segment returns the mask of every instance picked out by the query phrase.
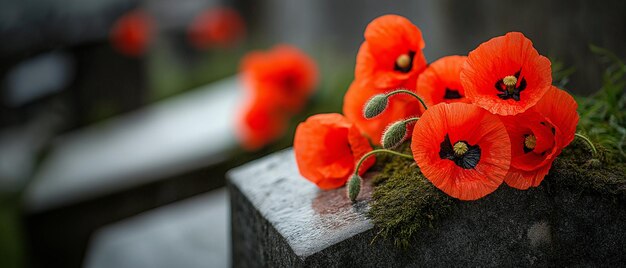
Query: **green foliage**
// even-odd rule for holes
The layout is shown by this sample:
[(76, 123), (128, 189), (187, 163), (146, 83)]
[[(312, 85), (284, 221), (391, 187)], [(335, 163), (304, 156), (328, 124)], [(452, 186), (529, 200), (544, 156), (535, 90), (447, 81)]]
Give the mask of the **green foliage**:
[(553, 84), (558, 87), (560, 88), (564, 88), (567, 84), (569, 81), (569, 77), (576, 71), (575, 67), (571, 66), (566, 68), (564, 63), (561, 61), (555, 59), (551, 59), (552, 65), (551, 64), (552, 72)]
[[(439, 190), (423, 176), (413, 160), (395, 156), (381, 155), (377, 162), (383, 164), (376, 166), (381, 171), (373, 178), (374, 190), (369, 215), (382, 237), (392, 239), (395, 245), (404, 248), (408, 248), (414, 235), (425, 227), (433, 228), (438, 220), (448, 215), (454, 202), (452, 198)], [(405, 142), (404, 151), (409, 147)]]
[(602, 77), (603, 85), (597, 93), (589, 97), (577, 97), (576, 99), (579, 104), (578, 113), (579, 111), (580, 119), (578, 126), (578, 130), (589, 137), (593, 142), (607, 149), (605, 152), (607, 160), (617, 162), (622, 162), (626, 161), (626, 150), (625, 146), (626, 136), (626, 65), (613, 53), (605, 49), (594, 46), (591, 46), (591, 51), (598, 55), (603, 62), (608, 65)]
[(566, 147), (562, 153), (553, 164), (551, 171), (546, 180), (553, 187), (574, 189), (573, 192), (581, 194), (588, 193), (598, 195), (608, 199), (617, 199), (626, 200), (626, 163), (622, 162), (617, 162), (606, 158), (608, 149), (601, 146), (596, 146), (600, 154), (601, 159), (595, 159), (588, 145), (582, 140), (576, 139), (570, 146)]

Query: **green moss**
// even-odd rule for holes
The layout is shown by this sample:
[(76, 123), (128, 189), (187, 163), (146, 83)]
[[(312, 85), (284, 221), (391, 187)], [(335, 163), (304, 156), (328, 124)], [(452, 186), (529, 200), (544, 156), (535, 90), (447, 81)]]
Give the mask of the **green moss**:
[(379, 164), (376, 168), (380, 171), (373, 179), (374, 188), (372, 201), (369, 215), (378, 230), (378, 235), (386, 239), (392, 239), (395, 245), (407, 249), (414, 234), (426, 227), (433, 228), (438, 220), (448, 215), (451, 207), (454, 203), (453, 199), (433, 186), (421, 173), (414, 161), (405, 158), (381, 155), (378, 159)]
[(596, 162), (591, 152), (585, 143), (579, 140), (575, 140), (570, 146), (566, 148), (553, 164), (552, 168), (546, 180), (551, 186), (560, 188), (564, 187), (578, 193), (590, 193), (599, 195), (609, 199), (626, 201), (626, 163), (616, 160), (614, 152), (601, 146), (597, 145), (599, 154)]

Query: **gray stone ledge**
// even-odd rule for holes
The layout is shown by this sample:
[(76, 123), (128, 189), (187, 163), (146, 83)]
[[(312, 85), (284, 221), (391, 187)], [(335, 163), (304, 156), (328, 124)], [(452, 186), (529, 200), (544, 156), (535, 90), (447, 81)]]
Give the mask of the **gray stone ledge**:
[(359, 203), (353, 206), (344, 195), (345, 188), (329, 191), (322, 191), (299, 175), (292, 150), (286, 150), (235, 169), (228, 173), (231, 204), (233, 266), (238, 267), (334, 267), (445, 266), (604, 266), (626, 265), (626, 210), (624, 204), (613, 202), (596, 195), (580, 194), (550, 186), (547, 182), (540, 187), (525, 191), (514, 190), (504, 185), (492, 194), (478, 201), (461, 202), (454, 207), (449, 217), (440, 221), (432, 229), (426, 228), (418, 233), (410, 250), (400, 250), (382, 238), (374, 239), (377, 231), (366, 216), (372, 189), (367, 182)]

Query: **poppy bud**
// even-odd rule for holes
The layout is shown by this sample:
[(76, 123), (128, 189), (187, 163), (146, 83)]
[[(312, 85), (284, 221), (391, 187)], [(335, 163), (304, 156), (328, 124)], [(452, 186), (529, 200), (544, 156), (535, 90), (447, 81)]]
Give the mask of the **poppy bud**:
[(382, 113), (386, 108), (388, 103), (387, 96), (384, 94), (377, 94), (372, 97), (366, 104), (363, 111), (364, 115), (365, 118), (370, 119)]
[(406, 127), (406, 120), (401, 120), (395, 122), (388, 126), (383, 135), (381, 141), (383, 148), (389, 149), (394, 148), (398, 146), (405, 140), (407, 132)]
[(357, 174), (354, 174), (349, 180), (347, 184), (347, 195), (349, 199), (353, 202), (355, 202), (358, 195), (360, 191), (361, 183), (362, 178)]

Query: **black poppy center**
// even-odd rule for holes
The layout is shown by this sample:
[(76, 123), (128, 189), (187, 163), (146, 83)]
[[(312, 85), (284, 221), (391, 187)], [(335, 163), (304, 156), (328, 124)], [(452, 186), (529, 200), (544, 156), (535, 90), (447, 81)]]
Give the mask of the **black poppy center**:
[(411, 71), (413, 64), (413, 60), (416, 53), (414, 51), (410, 51), (406, 54), (399, 55), (396, 61), (394, 66), (394, 70), (400, 72), (407, 73)]
[[(504, 100), (511, 99), (518, 101), (520, 100), (520, 93), (528, 86), (525, 78), (523, 76), (519, 82), (521, 70), (517, 72), (513, 76), (509, 76), (502, 78), (495, 83), (495, 87), (500, 93), (496, 95)], [(507, 84), (511, 82), (514, 83)]]
[(444, 99), (458, 99), (462, 98), (462, 96), (458, 90), (454, 89), (446, 88), (445, 90)]
[(472, 169), (476, 167), (480, 160), (481, 154), (481, 148), (477, 145), (470, 145), (464, 141), (458, 141), (453, 146), (448, 135), (446, 135), (444, 141), (440, 144), (440, 148), (439, 155), (441, 159), (447, 159), (452, 161), (458, 166), (464, 169)]

